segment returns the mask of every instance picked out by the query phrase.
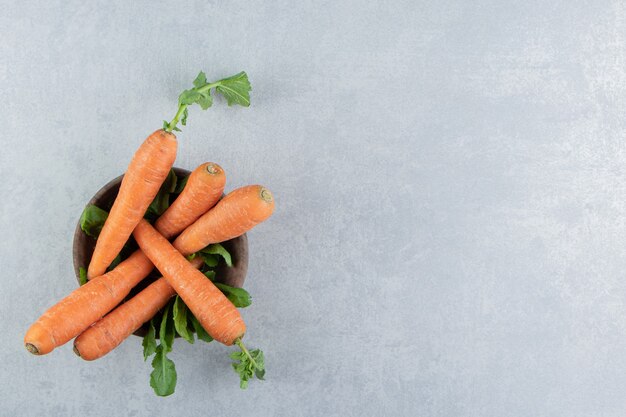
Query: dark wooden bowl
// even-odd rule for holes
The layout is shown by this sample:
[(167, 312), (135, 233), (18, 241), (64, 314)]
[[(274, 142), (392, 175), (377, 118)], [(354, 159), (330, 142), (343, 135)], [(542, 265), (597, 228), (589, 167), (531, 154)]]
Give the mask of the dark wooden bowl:
[[(229, 267), (220, 264), (216, 271), (216, 280), (231, 286), (241, 288), (245, 280), (248, 268), (248, 243), (246, 234), (222, 243), (232, 256), (233, 266)], [(91, 259), (95, 246), (96, 240), (83, 232), (80, 227), (80, 217), (74, 233), (73, 246), (73, 263), (77, 282), (79, 282), (79, 267), (87, 268)], [(112, 180), (101, 188), (89, 201), (87, 205), (95, 205), (105, 210), (109, 211), (117, 195), (123, 175)], [(156, 268), (151, 274), (132, 290), (127, 299), (132, 297), (160, 276)], [(179, 168), (173, 168), (179, 179), (190, 174), (190, 171)], [(143, 325), (134, 335), (144, 336), (147, 330)]]

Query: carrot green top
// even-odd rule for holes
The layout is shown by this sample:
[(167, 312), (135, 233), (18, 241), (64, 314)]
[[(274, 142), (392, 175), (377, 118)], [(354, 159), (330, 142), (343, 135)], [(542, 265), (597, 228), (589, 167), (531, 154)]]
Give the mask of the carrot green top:
[(250, 106), (250, 101), (249, 92), (251, 88), (246, 72), (242, 72), (215, 82), (208, 82), (205, 74), (201, 71), (193, 82), (194, 87), (181, 93), (178, 100), (179, 105), (178, 110), (174, 117), (169, 123), (164, 120), (163, 125), (163, 129), (169, 132), (181, 130), (177, 126), (179, 121), (185, 126), (188, 115), (188, 111), (187, 107), (192, 104), (199, 104), (204, 111), (213, 105), (213, 97), (210, 89), (214, 89), (225, 97), (229, 106), (236, 104), (246, 107)]

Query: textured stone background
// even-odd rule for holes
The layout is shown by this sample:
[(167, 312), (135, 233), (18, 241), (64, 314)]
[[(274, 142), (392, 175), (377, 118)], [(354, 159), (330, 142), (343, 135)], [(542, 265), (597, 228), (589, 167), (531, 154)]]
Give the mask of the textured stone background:
[[(67, 1), (3, 2), (0, 17), (0, 192), (5, 198), (0, 207), (0, 333), (6, 338), (0, 349), (0, 416), (74, 415), (93, 416), (187, 415), (326, 416), (624, 416), (626, 412), (626, 298), (624, 241), (626, 237), (626, 17), (625, 2), (546, 2), (284, 1), (90, 2)], [(71, 236), (84, 203), (106, 181), (122, 172), (140, 141), (174, 113), (177, 94), (189, 85), (200, 68), (215, 78), (246, 69), (254, 86), (251, 108), (228, 108), (221, 101), (205, 114), (194, 108), (181, 138), (177, 166), (191, 168), (206, 160), (218, 161), (228, 171), (228, 188), (260, 181), (275, 192), (278, 207), (273, 218), (250, 233), (252, 261), (247, 286), (255, 304), (243, 312), (249, 327), (248, 342), (266, 351), (268, 379), (241, 393), (222, 346), (176, 343), (172, 356), (180, 376), (175, 396), (156, 399), (148, 383), (150, 366), (142, 361), (140, 339), (131, 338), (110, 355), (92, 364), (78, 360), (67, 345), (45, 357), (31, 357), (21, 345), (25, 329), (43, 310), (75, 287), (71, 262)]]

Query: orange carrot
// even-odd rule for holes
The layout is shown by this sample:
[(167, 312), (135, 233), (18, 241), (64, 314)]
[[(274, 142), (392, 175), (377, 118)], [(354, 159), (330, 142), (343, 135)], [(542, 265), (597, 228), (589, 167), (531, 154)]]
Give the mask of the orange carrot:
[(240, 236), (268, 218), (272, 214), (274, 207), (273, 196), (269, 190), (259, 185), (251, 185), (234, 190), (217, 203), (214, 208), (210, 210), (202, 216), (192, 225), (180, 234), (173, 244), (178, 251), (185, 255), (193, 253), (213, 243), (219, 243)]
[(55, 347), (62, 345), (83, 331), (107, 312), (114, 308), (123, 298), (127, 296), (131, 289), (153, 269), (153, 264), (141, 252), (137, 251), (118, 265), (115, 269), (88, 282), (74, 291), (54, 306), (49, 309), (30, 327), (25, 336), (24, 341), (26, 348), (32, 353), (38, 355), (50, 353)]
[(218, 202), (223, 192), (226, 179), (224, 170), (216, 163), (207, 162), (197, 167), (190, 175), (186, 185), (181, 193), (172, 204), (159, 218), (155, 224), (155, 226), (160, 233), (169, 239), (177, 235), (186, 228), (195, 222), (201, 215), (205, 213)]
[(176, 137), (171, 133), (161, 130), (157, 130), (144, 141), (133, 157), (122, 181), (119, 192), (100, 234), (88, 269), (88, 277), (92, 278), (102, 275), (120, 251), (128, 239), (134, 228), (145, 213), (148, 207), (155, 197), (173, 165), (176, 156), (177, 142)]
[[(85, 360), (94, 360), (106, 354), (116, 347), (126, 338), (156, 314), (157, 311), (164, 307), (169, 299), (175, 292), (165, 279), (161, 278), (99, 321), (79, 336), (74, 343), (74, 351)], [(230, 237), (235, 233), (243, 234), (259, 222), (269, 217), (273, 209), (273, 200), (270, 191), (260, 186), (250, 186), (241, 188), (232, 192), (202, 218), (204, 218), (218, 209), (217, 213), (238, 213), (239, 217), (230, 220), (231, 224), (236, 221), (247, 226), (244, 228), (231, 227)], [(224, 224), (230, 224), (209, 218), (202, 223), (204, 228), (211, 227), (216, 228), (211, 230), (203, 230), (206, 235), (214, 235), (220, 233)], [(188, 255), (203, 248), (212, 242), (206, 243), (202, 240), (190, 246), (189, 250), (183, 251), (183, 255)], [(190, 262), (202, 262), (200, 258), (196, 258)], [(187, 230), (197, 226), (194, 222)]]
[[(89, 282), (101, 282), (96, 286), (92, 285), (80, 287), (59, 303), (51, 308), (28, 330), (25, 339), (27, 349), (36, 354), (45, 354), (75, 337), (121, 302), (135, 285), (148, 275), (154, 266), (141, 250), (138, 250), (127, 259), (110, 272), (95, 278)], [(207, 203), (198, 201), (207, 198), (205, 194), (194, 191), (197, 186), (206, 191), (205, 181), (194, 181), (190, 179), (188, 183), (180, 197), (186, 192), (188, 196), (176, 208), (177, 215), (186, 217), (184, 222), (178, 222), (174, 216), (169, 218), (180, 227), (188, 227), (203, 211)], [(86, 291), (96, 291), (92, 289), (98, 287), (98, 291), (108, 291), (102, 285), (103, 280), (107, 286), (115, 284), (115, 298), (107, 298), (108, 302), (102, 302), (98, 300), (99, 292), (92, 295), (96, 301), (90, 304), (88, 296), (84, 301)], [(84, 315), (82, 309), (88, 304), (89, 314)], [(223, 189), (218, 180), (218, 189)], [(48, 335), (57, 335), (52, 340)], [(212, 198), (213, 192), (209, 192), (208, 196)]]
[[(95, 360), (107, 354), (154, 316), (160, 309), (164, 307), (175, 292), (164, 278), (159, 278), (127, 302), (123, 303), (83, 332), (74, 340), (74, 352), (84, 360)], [(189, 263), (195, 268), (200, 268), (203, 263), (202, 257), (196, 257)]]
[(155, 224), (155, 228), (165, 237), (169, 239), (177, 235), (201, 216), (217, 203), (221, 197), (224, 189), (226, 178), (224, 171), (218, 164), (207, 162), (196, 168), (189, 176), (185, 187), (182, 192), (165, 212), (160, 217)]
[(201, 272), (196, 269), (156, 230), (146, 220), (141, 220), (133, 232), (135, 239), (146, 255), (151, 260), (198, 320), (204, 329), (215, 339), (226, 345), (231, 345), (245, 334), (246, 327), (239, 312), (234, 306), (212, 282)]

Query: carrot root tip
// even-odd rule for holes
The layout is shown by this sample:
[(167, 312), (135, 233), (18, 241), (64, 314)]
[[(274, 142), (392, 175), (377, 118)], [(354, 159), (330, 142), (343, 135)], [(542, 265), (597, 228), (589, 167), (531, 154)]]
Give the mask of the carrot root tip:
[(260, 198), (269, 203), (272, 202), (273, 198), (272, 193), (267, 189), (263, 187), (262, 187), (260, 191)]
[(38, 355), (40, 354), (38, 348), (34, 345), (30, 343), (26, 343), (25, 346), (26, 348), (31, 354)]

